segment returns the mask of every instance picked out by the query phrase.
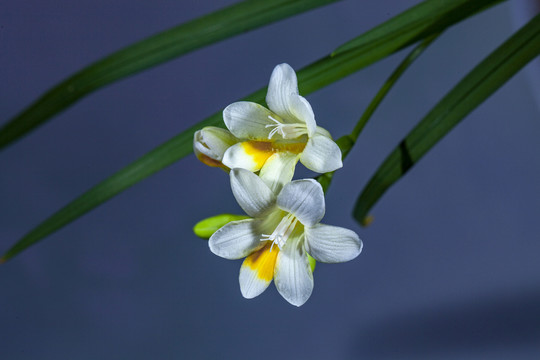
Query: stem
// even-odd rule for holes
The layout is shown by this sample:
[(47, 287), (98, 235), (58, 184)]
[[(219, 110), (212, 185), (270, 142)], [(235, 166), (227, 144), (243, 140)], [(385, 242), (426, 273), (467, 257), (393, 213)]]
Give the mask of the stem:
[[(436, 33), (426, 38), (410, 52), (392, 73), (384, 83), (365, 110), (350, 134), (343, 136), (336, 141), (342, 152), (342, 159), (344, 160), (352, 149), (365, 126), (377, 108), (393, 86), (401, 76), (408, 68), (441, 33)], [(322, 186), (325, 193), (326, 192), (332, 180), (334, 172), (329, 172), (318, 176), (316, 179)]]

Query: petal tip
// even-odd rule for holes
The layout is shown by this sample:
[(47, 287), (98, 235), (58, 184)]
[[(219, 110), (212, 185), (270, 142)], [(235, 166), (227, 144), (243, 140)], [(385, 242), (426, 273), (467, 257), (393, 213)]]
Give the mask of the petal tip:
[(284, 62), (279, 64), (274, 67), (273, 72), (278, 71), (280, 71), (285, 72), (290, 71), (294, 72), (294, 69), (289, 64)]
[(242, 296), (246, 299), (252, 299), (254, 298), (259, 295), (254, 293), (249, 293), (248, 290), (247, 290), (241, 286), (240, 289)]
[(220, 250), (219, 246), (217, 245), (217, 241), (219, 238), (219, 234), (221, 229), (219, 229), (211, 235), (208, 240), (208, 245), (211, 252), (215, 255), (221, 257), (223, 257)]
[(281, 291), (279, 291), (281, 295), (288, 303), (297, 307), (299, 307), (305, 304), (310, 297), (312, 293), (313, 292), (309, 292), (309, 294), (302, 294), (302, 296), (298, 296), (298, 294), (294, 295), (294, 296), (290, 294), (286, 294)]
[(286, 299), (290, 304), (296, 306), (296, 307), (300, 307), (306, 303), (309, 298), (309, 295), (307, 298), (303, 299)]

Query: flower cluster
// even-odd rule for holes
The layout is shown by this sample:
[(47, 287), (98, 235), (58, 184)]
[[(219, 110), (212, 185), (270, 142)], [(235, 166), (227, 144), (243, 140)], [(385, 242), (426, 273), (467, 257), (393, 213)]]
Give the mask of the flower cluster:
[(247, 298), (252, 298), (262, 293), (273, 279), (278, 292), (290, 303), (299, 307), (306, 302), (313, 290), (313, 276), (309, 258), (328, 263), (346, 262), (353, 259), (361, 253), (362, 243), (356, 233), (344, 228), (320, 224), (325, 212), (324, 194), (321, 185), (313, 179), (292, 180), (297, 162), (318, 173), (330, 172), (342, 167), (341, 151), (326, 130), (316, 125), (314, 114), (310, 104), (305, 98), (299, 95), (296, 74), (287, 63), (276, 66), (271, 76), (266, 101), (269, 109), (252, 102), (235, 102), (223, 110), (223, 117), (227, 130), (215, 127), (207, 127), (197, 131), (194, 137), (194, 153), (203, 163), (230, 171), (231, 188), (238, 203), (250, 218), (229, 222), (214, 233), (209, 240), (209, 247), (214, 254), (227, 259), (245, 258), (240, 270), (239, 278), (242, 295)]

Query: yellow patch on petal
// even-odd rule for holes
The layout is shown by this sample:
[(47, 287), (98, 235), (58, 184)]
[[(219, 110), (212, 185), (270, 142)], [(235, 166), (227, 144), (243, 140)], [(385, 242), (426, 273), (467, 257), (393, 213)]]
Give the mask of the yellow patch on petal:
[(272, 145), (275, 150), (280, 151), (288, 151), (297, 154), (301, 153), (304, 149), (306, 145), (306, 143), (273, 143)]
[(241, 142), (242, 149), (246, 155), (250, 157), (253, 162), (253, 169), (261, 169), (269, 157), (275, 153), (287, 151), (292, 153), (299, 154), (304, 150), (306, 143), (278, 142), (254, 140)]
[(256, 273), (257, 277), (262, 280), (268, 282), (272, 280), (277, 256), (279, 252), (279, 248), (275, 245), (270, 252), (270, 250), (272, 243), (268, 242), (263, 248), (253, 253), (246, 258), (243, 263), (242, 267), (246, 266)]
[(263, 166), (267, 159), (271, 156), (273, 152), (272, 145), (270, 142), (262, 141), (247, 141), (242, 143), (242, 147), (245, 153), (251, 157), (253, 161), (256, 165), (256, 168), (260, 169)]

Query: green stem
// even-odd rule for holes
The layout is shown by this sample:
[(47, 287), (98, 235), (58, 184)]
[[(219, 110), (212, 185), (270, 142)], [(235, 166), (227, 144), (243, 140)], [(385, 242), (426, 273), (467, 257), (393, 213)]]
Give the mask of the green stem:
[[(365, 126), (389, 91), (408, 68), (441, 33), (436, 33), (426, 38), (410, 52), (407, 56), (390, 75), (376, 94), (358, 121), (350, 134), (343, 136), (336, 141), (342, 152), (342, 159), (345, 159), (352, 149)], [(316, 179), (322, 186), (324, 191), (326, 192), (332, 180), (334, 172), (331, 172), (319, 175)]]

